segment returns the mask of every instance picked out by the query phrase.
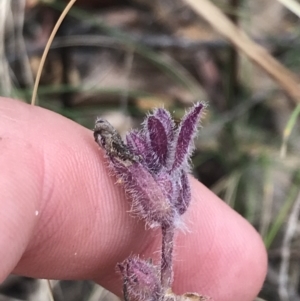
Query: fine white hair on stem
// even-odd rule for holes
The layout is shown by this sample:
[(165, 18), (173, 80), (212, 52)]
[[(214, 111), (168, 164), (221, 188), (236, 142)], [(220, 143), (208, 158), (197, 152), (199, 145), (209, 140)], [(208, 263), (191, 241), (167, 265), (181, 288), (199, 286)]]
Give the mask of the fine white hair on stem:
[(281, 250), (281, 261), (279, 273), (278, 286), (278, 291), (281, 301), (287, 301), (291, 300), (289, 294), (289, 285), (288, 281), (289, 275), (288, 277), (290, 259), (291, 247), (292, 240), (296, 231), (300, 210), (300, 192), (299, 192), (296, 200), (292, 208), (291, 213), (288, 220), (286, 230), (284, 234), (283, 242)]

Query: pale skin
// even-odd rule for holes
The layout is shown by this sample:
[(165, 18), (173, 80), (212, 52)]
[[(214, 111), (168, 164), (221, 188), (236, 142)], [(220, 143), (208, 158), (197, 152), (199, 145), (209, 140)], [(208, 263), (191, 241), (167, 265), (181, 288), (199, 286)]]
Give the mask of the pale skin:
[[(139, 254), (144, 258), (159, 256), (160, 231), (146, 230), (142, 221), (138, 221), (127, 212), (130, 207), (125, 197), (121, 186), (115, 185), (115, 180), (109, 175), (103, 154), (95, 142), (91, 131), (59, 115), (41, 108), (33, 107), (15, 100), (0, 98), (0, 259), (0, 282), (11, 273), (40, 278), (63, 279), (91, 279), (121, 296), (121, 276), (116, 273), (115, 265), (132, 254)], [(212, 296), (215, 301), (252, 301), (259, 291), (265, 278), (267, 262), (266, 252), (259, 236), (249, 223), (231, 209), (209, 190), (196, 180), (191, 178), (193, 199), (188, 211), (182, 216), (189, 230), (186, 234), (179, 231), (176, 241), (174, 262), (175, 266), (174, 291), (179, 294), (187, 292), (195, 292)]]

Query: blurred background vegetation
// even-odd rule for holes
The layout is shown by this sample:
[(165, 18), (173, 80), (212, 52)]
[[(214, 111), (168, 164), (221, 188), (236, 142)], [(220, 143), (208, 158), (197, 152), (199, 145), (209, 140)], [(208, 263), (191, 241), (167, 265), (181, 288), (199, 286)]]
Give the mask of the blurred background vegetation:
[[(178, 120), (186, 109), (197, 100), (205, 100), (210, 105), (202, 122), (203, 127), (196, 141), (196, 151), (193, 157), (194, 175), (249, 221), (261, 234), (269, 254), (269, 265), (267, 279), (260, 294), (261, 298), (271, 301), (300, 301), (300, 230), (298, 218), (300, 207), (300, 148), (298, 115), (300, 111), (300, 93), (297, 80), (300, 64), (299, 20), (300, 6), (296, 0), (203, 0), (203, 11), (198, 14), (186, 0), (78, 0), (65, 19), (54, 40), (43, 71), (38, 93), (38, 104), (65, 116), (89, 128), (93, 128), (95, 117), (101, 115), (108, 119), (123, 135), (127, 129), (138, 126), (148, 110), (162, 106), (170, 110)], [(0, 95), (18, 98), (30, 103), (34, 81), (44, 48), (55, 23), (66, 5), (66, 1), (12, 0), (0, 0)], [(48, 300), (44, 281), (11, 276), (0, 287), (0, 300)], [(112, 300), (117, 298), (91, 282), (57, 281), (53, 283), (55, 300)], [(218, 29), (224, 22), (223, 18), (229, 19), (243, 34)], [(212, 4), (222, 16), (205, 10), (205, 2)], [(261, 46), (272, 56), (272, 60), (257, 49), (252, 45)], [(250, 38), (250, 45), (244, 37), (245, 32)]]

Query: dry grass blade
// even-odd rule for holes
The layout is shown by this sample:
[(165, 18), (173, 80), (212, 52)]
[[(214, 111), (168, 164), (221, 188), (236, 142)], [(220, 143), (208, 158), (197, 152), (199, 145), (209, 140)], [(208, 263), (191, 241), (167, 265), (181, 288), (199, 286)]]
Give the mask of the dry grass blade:
[(291, 116), (288, 121), (283, 133), (283, 141), (281, 147), (280, 154), (281, 158), (284, 158), (286, 156), (287, 148), (287, 143), (293, 129), (296, 123), (298, 117), (300, 113), (300, 104), (296, 106), (296, 107), (292, 113)]
[(300, 212), (300, 192), (295, 202), (288, 220), (287, 225), (286, 231), (284, 236), (283, 243), (281, 250), (282, 259), (280, 267), (279, 276), (279, 285), (278, 290), (280, 297), (281, 301), (287, 301), (291, 300), (289, 294), (289, 285), (288, 281), (289, 277), (289, 267), (291, 251), (291, 246), (292, 240), (294, 236), (298, 226), (298, 220)]
[(52, 287), (51, 282), (50, 280), (46, 280), (48, 290), (48, 294), (50, 301), (54, 301), (54, 299)]
[(294, 204), (299, 193), (300, 177), (300, 171), (296, 171), (295, 178), (293, 182), (291, 184), (288, 190), (288, 194), (282, 206), (270, 228), (267, 234), (264, 238), (264, 242), (267, 249), (269, 249), (276, 236), (284, 223), (291, 209)]
[(264, 237), (266, 236), (269, 228), (272, 221), (272, 211), (274, 200), (274, 180), (272, 176), (273, 174), (272, 166), (268, 163), (270, 162), (265, 162), (264, 171), (263, 197), (262, 205), (262, 209), (260, 223), (260, 227), (259, 231), (261, 236)]
[(224, 200), (230, 207), (234, 208), (235, 206), (236, 197), (237, 193), (238, 186), (242, 175), (241, 172), (238, 171), (233, 173), (232, 174), (229, 178), (228, 185), (226, 191), (225, 190)]
[[(38, 281), (38, 286), (33, 290), (32, 291), (30, 295), (30, 301), (38, 301), (42, 300), (49, 301), (54, 301), (53, 295), (52, 292), (50, 280), (40, 279)], [(1, 298), (0, 300), (2, 301)]]
[(53, 29), (45, 47), (37, 73), (37, 74), (34, 85), (31, 102), (31, 105), (35, 105), (36, 95), (37, 97), (37, 91), (42, 71), (44, 64), (45, 61), (51, 45), (56, 34), (61, 24), (65, 17), (76, 1), (77, 0), (71, 0), (61, 14)]
[(199, 1), (195, 0), (183, 0), (187, 3), (213, 27), (220, 33), (228, 39), (239, 49), (244, 52), (247, 56), (264, 70), (277, 81), (277, 82), (297, 104), (300, 102), (300, 90), (298, 80), (295, 75), (286, 68), (267, 52), (265, 49), (254, 42), (240, 29), (236, 26), (213, 4), (208, 0), (203, 0)]
[(288, 9), (300, 18), (300, 4), (294, 0), (276, 0), (281, 3)]

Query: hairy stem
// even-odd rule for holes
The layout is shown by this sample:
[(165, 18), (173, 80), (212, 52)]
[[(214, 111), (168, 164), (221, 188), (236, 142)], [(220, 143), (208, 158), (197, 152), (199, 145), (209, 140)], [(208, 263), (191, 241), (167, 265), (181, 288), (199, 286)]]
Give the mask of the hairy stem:
[(173, 253), (174, 239), (175, 229), (173, 225), (169, 226), (162, 225), (162, 249), (161, 270), (161, 281), (162, 287), (164, 290), (170, 288), (172, 284), (173, 280), (173, 274), (172, 259)]

